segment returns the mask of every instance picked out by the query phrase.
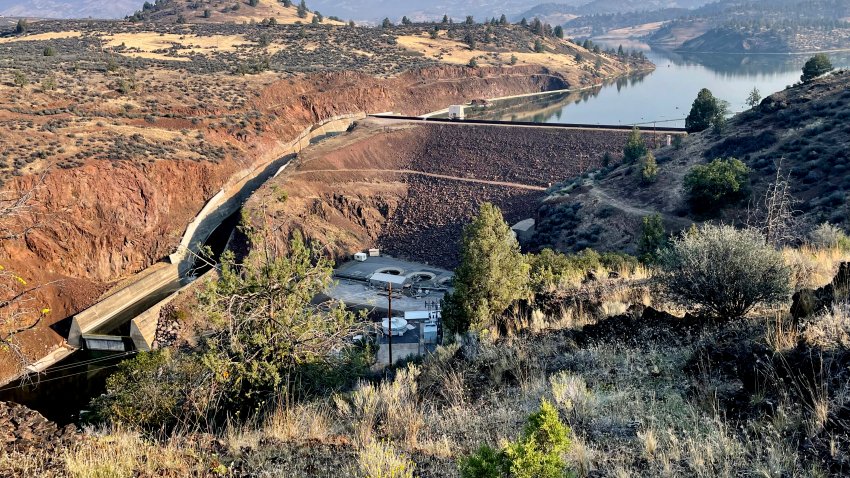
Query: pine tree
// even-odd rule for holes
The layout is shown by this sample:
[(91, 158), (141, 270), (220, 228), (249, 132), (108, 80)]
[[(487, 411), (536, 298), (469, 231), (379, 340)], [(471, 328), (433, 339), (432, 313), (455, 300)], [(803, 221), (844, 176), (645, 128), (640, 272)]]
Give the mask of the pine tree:
[(475, 50), (477, 45), (477, 43), (474, 34), (471, 32), (467, 32), (464, 41), (469, 47), (470, 50)]
[(659, 250), (666, 246), (667, 242), (667, 238), (662, 219), (659, 213), (643, 217), (641, 234), (638, 246), (638, 253), (641, 260), (646, 263), (653, 263), (657, 261)]
[(508, 23), (506, 15), (502, 14), (499, 20), (499, 24), (501, 25), (505, 25)]
[(15, 30), (15, 33), (19, 35), (27, 33), (29, 29), (29, 25), (26, 19), (20, 19), (17, 23)]
[(305, 0), (301, 0), (297, 8), (297, 16), (300, 18), (305, 19), (307, 16), (308, 11)]
[(541, 53), (545, 51), (544, 46), (541, 40), (538, 38), (539, 39), (535, 39), (534, 50), (537, 53)]
[(561, 25), (557, 25), (554, 29), (554, 36), (560, 39), (564, 39), (564, 31), (562, 26)]

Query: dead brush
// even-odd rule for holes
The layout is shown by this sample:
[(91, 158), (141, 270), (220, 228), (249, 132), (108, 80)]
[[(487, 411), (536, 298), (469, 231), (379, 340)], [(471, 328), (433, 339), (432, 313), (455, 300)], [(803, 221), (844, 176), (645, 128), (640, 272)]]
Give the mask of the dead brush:
[(848, 311), (850, 304), (845, 303), (833, 306), (831, 310), (818, 316), (807, 324), (802, 334), (804, 341), (814, 347), (818, 347), (824, 350), (833, 350), (850, 348), (850, 311)]

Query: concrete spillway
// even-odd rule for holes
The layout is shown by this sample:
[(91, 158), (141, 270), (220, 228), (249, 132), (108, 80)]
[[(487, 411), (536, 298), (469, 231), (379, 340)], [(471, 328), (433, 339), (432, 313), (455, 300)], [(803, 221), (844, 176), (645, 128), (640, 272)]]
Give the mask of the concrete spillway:
[[(136, 276), (130, 284), (104, 298), (89, 308), (73, 316), (67, 343), (73, 347), (102, 347), (101, 350), (116, 350), (119, 346), (118, 336), (127, 335), (133, 340), (122, 342), (139, 350), (150, 350), (154, 341), (160, 309), (172, 299), (174, 294), (191, 281), (196, 254), (218, 228), (239, 209), (246, 200), (264, 183), (281, 172), (299, 152), (316, 140), (329, 135), (344, 132), (357, 120), (366, 117), (365, 113), (335, 117), (306, 129), (295, 139), (280, 149), (281, 154), (277, 159), (237, 173), (223, 188), (212, 197), (188, 226), (178, 247), (169, 257), (169, 263), (157, 263)], [(129, 332), (115, 336), (114, 332), (123, 326), (130, 322)], [(110, 339), (110, 334), (117, 338)]]
[(91, 334), (97, 332), (108, 333), (116, 329), (157, 302), (163, 296), (167, 296), (179, 289), (181, 285), (181, 277), (178, 264), (157, 263), (149, 269), (149, 273), (145, 275), (137, 281), (113, 293), (96, 304), (73, 317), (67, 342), (74, 347), (81, 347), (83, 334)]

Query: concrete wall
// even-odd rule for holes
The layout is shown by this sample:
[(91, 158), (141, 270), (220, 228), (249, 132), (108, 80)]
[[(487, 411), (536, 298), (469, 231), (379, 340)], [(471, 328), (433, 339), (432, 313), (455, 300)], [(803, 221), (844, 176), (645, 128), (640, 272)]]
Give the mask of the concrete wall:
[[(346, 131), (355, 120), (366, 118), (364, 113), (336, 117), (304, 130), (299, 136), (285, 146), (282, 157), (237, 173), (222, 189), (211, 198), (188, 227), (177, 249), (170, 257), (170, 264), (158, 263), (139, 274), (140, 278), (73, 317), (68, 343), (79, 348), (81, 344), (81, 335), (100, 331), (105, 331), (137, 316), (143, 316), (135, 322), (135, 341), (137, 345), (152, 344), (157, 325), (159, 311), (170, 299), (160, 300), (165, 296), (177, 291), (184, 285), (182, 278), (191, 265), (193, 254), (223, 220), (237, 210), (248, 197), (269, 178), (280, 173), (281, 169), (291, 160), (291, 156), (309, 146), (314, 139), (330, 134)], [(159, 297), (153, 302), (149, 302), (152, 296)], [(146, 305), (140, 310), (136, 310), (140, 304)], [(131, 324), (131, 337), (134, 328)]]
[(144, 299), (159, 294), (166, 294), (172, 292), (180, 287), (180, 276), (177, 265), (158, 263), (151, 267), (154, 271), (146, 274), (139, 280), (130, 284), (105, 298), (91, 307), (73, 316), (68, 339), (69, 345), (81, 347), (81, 335), (100, 331), (105, 332), (120, 325), (131, 318), (128, 313)]

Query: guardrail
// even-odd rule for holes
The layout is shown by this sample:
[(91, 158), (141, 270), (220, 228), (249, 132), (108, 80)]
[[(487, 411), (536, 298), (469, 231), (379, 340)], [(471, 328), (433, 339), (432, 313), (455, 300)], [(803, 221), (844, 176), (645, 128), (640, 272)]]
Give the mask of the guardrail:
[[(368, 115), (375, 118), (438, 123), (485, 125), (510, 126), (539, 127), (571, 129), (598, 129), (607, 130), (630, 131), (633, 129), (634, 125), (608, 125), (573, 123), (542, 123), (519, 121), (484, 120), (464, 119), (458, 119), (425, 117), (382, 114)], [(642, 131), (646, 133), (651, 132), (677, 134), (688, 134), (685, 128), (670, 127), (658, 126), (660, 127), (648, 126), (643, 126)]]

